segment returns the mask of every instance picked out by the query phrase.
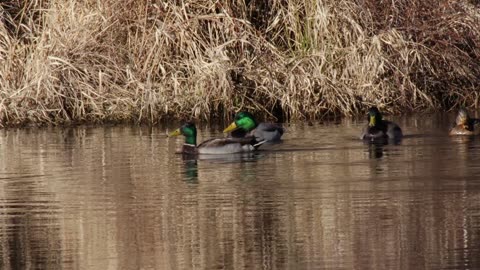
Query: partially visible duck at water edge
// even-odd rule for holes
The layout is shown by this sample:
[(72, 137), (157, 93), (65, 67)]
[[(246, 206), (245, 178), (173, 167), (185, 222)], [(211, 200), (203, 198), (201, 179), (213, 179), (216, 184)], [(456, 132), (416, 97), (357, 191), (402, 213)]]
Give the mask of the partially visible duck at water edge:
[(463, 135), (476, 135), (480, 134), (480, 119), (470, 118), (466, 109), (462, 108), (461, 108), (458, 113), (455, 122), (454, 127), (450, 129), (449, 134), (450, 136)]

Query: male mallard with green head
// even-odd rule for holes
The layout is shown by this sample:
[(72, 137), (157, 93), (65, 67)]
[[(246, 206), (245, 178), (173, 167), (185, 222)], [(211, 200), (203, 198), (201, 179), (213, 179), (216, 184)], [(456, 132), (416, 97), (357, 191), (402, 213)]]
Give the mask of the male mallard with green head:
[(197, 132), (195, 125), (190, 122), (188, 122), (169, 134), (169, 136), (176, 136), (181, 135), (185, 136), (185, 141), (180, 152), (183, 154), (228, 154), (246, 152), (250, 152), (256, 150), (265, 141), (257, 141), (254, 137), (234, 138), (214, 138), (203, 142), (197, 146), (196, 142)]
[(224, 129), (223, 133), (231, 132), (232, 137), (236, 137), (238, 138), (248, 136), (254, 136), (257, 141), (276, 142), (280, 141), (281, 137), (285, 131), (283, 127), (279, 124), (271, 123), (262, 123), (264, 122), (258, 124), (253, 115), (247, 112), (240, 112), (235, 115), (234, 120), (228, 127)]
[(461, 108), (458, 113), (456, 118), (455, 125), (450, 131), (449, 134), (450, 136), (459, 135), (476, 135), (480, 134), (480, 119), (478, 119), (470, 118), (467, 111), (463, 108)]
[(368, 112), (368, 126), (364, 128), (363, 133), (362, 131), (361, 139), (371, 140), (378, 139), (401, 139), (403, 135), (400, 127), (395, 123), (390, 121), (384, 120), (380, 112), (377, 107), (371, 107)]

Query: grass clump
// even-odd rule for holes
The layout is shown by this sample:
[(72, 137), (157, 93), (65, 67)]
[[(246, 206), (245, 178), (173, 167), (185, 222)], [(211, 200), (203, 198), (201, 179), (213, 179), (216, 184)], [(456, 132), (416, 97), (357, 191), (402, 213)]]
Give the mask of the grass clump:
[(182, 118), (210, 119), (214, 117), (227, 117), (239, 109), (251, 110), (265, 117), (281, 117), (285, 119), (308, 119), (319, 118), (328, 114), (353, 115), (364, 111), (367, 106), (376, 105), (392, 113), (411, 111), (454, 108), (458, 106), (478, 107), (480, 76), (480, 13), (476, 1), (420, 0), (405, 2), (393, 1), (379, 5), (373, 0), (362, 1), (248, 0), (239, 1), (187, 0), (142, 1), (130, 0), (81, 1), (65, 0), (27, 0), (23, 1), (4, 1), (0, 5), (0, 117), (2, 125), (33, 123), (61, 124), (75, 122), (131, 121), (140, 122), (155, 122), (159, 119)]

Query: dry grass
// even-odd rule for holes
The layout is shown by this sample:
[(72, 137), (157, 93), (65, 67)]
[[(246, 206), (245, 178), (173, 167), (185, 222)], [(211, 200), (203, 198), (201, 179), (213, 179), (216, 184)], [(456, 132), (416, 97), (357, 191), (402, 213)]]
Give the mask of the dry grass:
[(289, 119), (313, 119), (329, 114), (352, 115), (362, 112), (370, 105), (376, 105), (392, 113), (433, 109), (450, 109), (460, 105), (478, 108), (480, 93), (480, 13), (476, 2), (440, 0), (389, 1), (377, 6), (378, 1), (314, 0), (242, 0), (238, 1), (186, 0), (139, 1), (135, 0), (28, 0), (24, 1), (2, 1), (0, 11), (0, 124), (7, 125), (34, 123), (63, 124), (73, 122), (94, 122), (117, 121), (153, 122), (163, 118), (186, 118), (209, 119), (229, 116), (239, 109), (248, 109), (266, 117), (280, 116)]

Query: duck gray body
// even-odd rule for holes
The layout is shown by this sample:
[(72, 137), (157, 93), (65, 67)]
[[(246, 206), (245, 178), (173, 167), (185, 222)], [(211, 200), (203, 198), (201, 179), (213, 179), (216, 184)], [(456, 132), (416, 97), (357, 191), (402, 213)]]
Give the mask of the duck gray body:
[(185, 141), (181, 149), (178, 153), (190, 155), (203, 154), (231, 154), (236, 153), (251, 152), (257, 149), (265, 141), (256, 141), (255, 137), (251, 136), (246, 136), (242, 138), (215, 138), (207, 140), (198, 145), (196, 143), (196, 139), (197, 133), (195, 125), (192, 123), (186, 123), (181, 127), (170, 133), (169, 136), (185, 135)]
[(284, 133), (284, 129), (281, 125), (273, 123), (260, 123), (257, 127), (248, 133), (247, 135), (254, 136), (258, 142), (259, 141), (276, 142), (280, 141), (282, 136)]
[(234, 153), (251, 152), (253, 151), (264, 142), (256, 143), (255, 138), (249, 136), (242, 138), (214, 138), (203, 142), (197, 146), (196, 151), (199, 154), (230, 154)]

